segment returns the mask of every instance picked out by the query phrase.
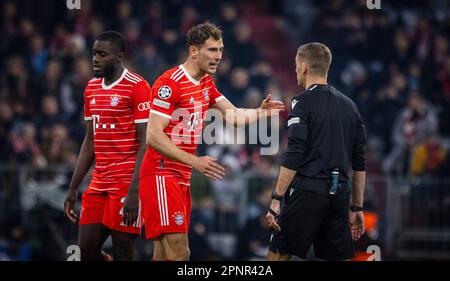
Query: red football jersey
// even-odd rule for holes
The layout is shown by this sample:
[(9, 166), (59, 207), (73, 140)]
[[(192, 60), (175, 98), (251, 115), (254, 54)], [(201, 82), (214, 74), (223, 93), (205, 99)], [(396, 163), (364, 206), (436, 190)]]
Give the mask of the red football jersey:
[(136, 73), (124, 69), (120, 78), (109, 86), (105, 86), (103, 78), (95, 78), (89, 81), (85, 89), (84, 98), (84, 119), (93, 121), (95, 162), (90, 188), (101, 190), (113, 190), (129, 186), (135, 166), (136, 156), (139, 146), (139, 142), (135, 124), (147, 122), (150, 108), (149, 103), (151, 91), (149, 83)]
[[(203, 123), (206, 117), (206, 113), (210, 106), (225, 98), (217, 89), (210, 75), (205, 75), (199, 82), (189, 75), (182, 65), (181, 65), (166, 72), (156, 80), (152, 90), (150, 112), (171, 120), (164, 131), (169, 138), (181, 149), (191, 154), (195, 154), (196, 149), (201, 140), (202, 136)], [(162, 155), (151, 147), (148, 147), (141, 166), (140, 176), (151, 175), (172, 176), (181, 177), (185, 179), (190, 179), (192, 172), (192, 167)]]

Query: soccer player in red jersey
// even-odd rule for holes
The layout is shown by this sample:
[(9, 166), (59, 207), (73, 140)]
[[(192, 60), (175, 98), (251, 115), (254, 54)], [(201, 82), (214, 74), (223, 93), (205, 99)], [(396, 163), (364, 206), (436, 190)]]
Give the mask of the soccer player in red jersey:
[(104, 260), (106, 256), (101, 249), (104, 242), (108, 236), (112, 236), (114, 260), (131, 260), (133, 256), (133, 247), (135, 238), (140, 234), (141, 227), (139, 193), (139, 170), (146, 147), (145, 138), (149, 112), (149, 103), (151, 91), (150, 86), (141, 76), (123, 67), (123, 59), (126, 47), (125, 40), (120, 33), (113, 31), (108, 31), (99, 35), (94, 43), (92, 51), (94, 78), (89, 81), (84, 91), (84, 117), (86, 121), (86, 133), (70, 185), (68, 195), (65, 201), (65, 214), (74, 224), (78, 219), (74, 207), (77, 195), (77, 188), (93, 163), (95, 163), (91, 181), (87, 189), (82, 196), (82, 207), (79, 217), (79, 242), (82, 260)]
[(187, 35), (188, 58), (185, 63), (169, 70), (157, 79), (152, 89), (149, 123), (147, 130), (147, 140), (148, 148), (144, 157), (140, 173), (141, 182), (140, 195), (146, 238), (154, 240), (154, 251), (153, 260), (189, 260), (188, 233), (191, 208), (190, 183), (192, 167), (212, 180), (222, 179), (224, 175), (224, 168), (216, 163), (216, 159), (208, 156), (198, 157), (195, 152), (201, 136), (207, 110), (211, 107), (218, 109), (228, 122), (237, 124), (235, 117), (242, 115), (249, 116), (242, 122), (247, 123), (255, 121), (260, 117), (277, 114), (279, 110), (284, 110), (284, 106), (281, 102), (271, 101), (270, 95), (265, 99), (259, 109), (238, 109), (225, 98), (218, 90), (210, 75), (215, 73), (222, 57), (223, 45), (221, 30), (213, 24), (206, 22), (190, 29)]

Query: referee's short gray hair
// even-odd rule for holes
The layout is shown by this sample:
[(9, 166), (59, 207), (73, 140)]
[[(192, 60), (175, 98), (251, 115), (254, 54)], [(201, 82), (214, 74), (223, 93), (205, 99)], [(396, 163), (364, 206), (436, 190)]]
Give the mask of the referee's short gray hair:
[(313, 43), (302, 44), (297, 50), (297, 59), (300, 59), (306, 63), (310, 67), (311, 75), (325, 76), (327, 75), (332, 59), (332, 55), (330, 49), (324, 44), (317, 42), (311, 42)]

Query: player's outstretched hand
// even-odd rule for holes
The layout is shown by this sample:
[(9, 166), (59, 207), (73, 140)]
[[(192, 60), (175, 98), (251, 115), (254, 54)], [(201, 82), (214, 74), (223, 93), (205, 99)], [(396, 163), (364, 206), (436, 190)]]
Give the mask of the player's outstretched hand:
[(355, 241), (359, 240), (362, 235), (364, 234), (365, 230), (365, 228), (364, 215), (362, 211), (356, 212), (350, 211), (349, 215), (349, 219), (352, 237), (353, 240)]
[(272, 200), (269, 211), (268, 212), (266, 215), (266, 219), (268, 223), (269, 227), (277, 231), (280, 231), (281, 229), (277, 222), (277, 216), (280, 214), (281, 210), (280, 201), (276, 200)]
[(77, 191), (75, 190), (69, 190), (69, 191), (64, 203), (65, 216), (73, 223), (76, 223), (78, 219), (78, 216), (75, 211), (75, 205), (77, 197)]
[(123, 223), (127, 226), (131, 226), (135, 224), (139, 215), (139, 190), (135, 188), (130, 188), (125, 199), (122, 212), (123, 218)]
[(193, 165), (193, 168), (204, 175), (212, 180), (222, 180), (225, 174), (225, 168), (215, 162), (218, 160), (214, 158), (209, 156), (204, 156), (202, 157), (198, 157), (196, 161)]
[(283, 111), (285, 110), (285, 106), (283, 102), (279, 101), (273, 101), (272, 99), (272, 95), (270, 94), (268, 94), (266, 98), (262, 101), (260, 109), (268, 110), (268, 115), (270, 116), (276, 114), (278, 114), (279, 111)]

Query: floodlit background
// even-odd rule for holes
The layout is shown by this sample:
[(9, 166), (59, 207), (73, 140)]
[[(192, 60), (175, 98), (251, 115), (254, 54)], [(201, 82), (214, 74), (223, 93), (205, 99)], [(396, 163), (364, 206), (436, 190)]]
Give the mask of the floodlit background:
[[(77, 228), (63, 216), (63, 203), (84, 133), (82, 117), (82, 97), (84, 86), (91, 77), (90, 50), (97, 33), (111, 29), (123, 32), (128, 44), (126, 66), (144, 77), (152, 84), (160, 74), (184, 61), (186, 55), (184, 45), (185, 32), (194, 24), (207, 20), (219, 25), (224, 32), (225, 53), (215, 79), (220, 91), (240, 107), (257, 107), (267, 92), (289, 105), (291, 98), (301, 92), (296, 86), (294, 63), (296, 46), (315, 40), (327, 44), (334, 55), (328, 81), (354, 100), (358, 105), (366, 125), (368, 136), (367, 156), (366, 215), (367, 233), (357, 244), (358, 259), (363, 260), (372, 255), (365, 253), (370, 245), (379, 246), (381, 260), (450, 259), (450, 157), (449, 153), (450, 119), (450, 2), (442, 0), (428, 1), (380, 0), (381, 9), (368, 9), (366, 1), (260, 0), (235, 1), (213, 0), (129, 1), (107, 0), (81, 0), (81, 9), (68, 10), (65, 0), (16, 1), (2, 0), (0, 7), (0, 260), (67, 260), (67, 246), (76, 244)], [(191, 260), (238, 260), (261, 259), (266, 255), (270, 233), (264, 219), (287, 139), (284, 125), (288, 113), (284, 113), (280, 122), (280, 151), (274, 156), (260, 156), (260, 145), (200, 145), (198, 153), (216, 156), (227, 169), (227, 176), (223, 181), (212, 182), (195, 174), (191, 185), (194, 202), (190, 234)], [(139, 238), (135, 247), (137, 260), (150, 260), (152, 243)], [(84, 191), (89, 181), (87, 176), (79, 191)], [(111, 242), (106, 241), (105, 249), (110, 252)]]

